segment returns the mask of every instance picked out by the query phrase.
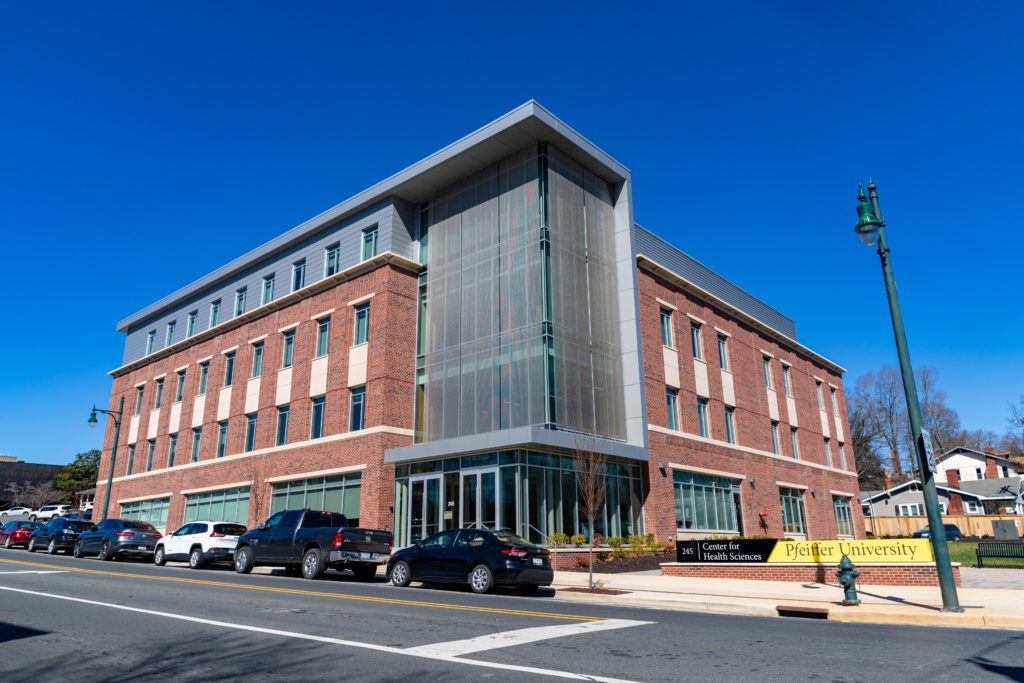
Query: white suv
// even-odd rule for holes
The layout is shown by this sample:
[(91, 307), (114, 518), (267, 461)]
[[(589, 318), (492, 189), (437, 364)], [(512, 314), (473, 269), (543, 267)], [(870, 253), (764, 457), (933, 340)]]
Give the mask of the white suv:
[(29, 519), (38, 521), (49, 520), (55, 517), (65, 516), (69, 514), (72, 509), (70, 505), (55, 505), (44, 505), (38, 510), (32, 511)]
[(220, 561), (232, 562), (238, 538), (247, 531), (246, 527), (235, 523), (220, 521), (194, 521), (184, 525), (172, 533), (160, 539), (154, 550), (154, 563), (161, 567), (169, 560), (187, 561), (192, 569), (198, 569), (207, 563)]

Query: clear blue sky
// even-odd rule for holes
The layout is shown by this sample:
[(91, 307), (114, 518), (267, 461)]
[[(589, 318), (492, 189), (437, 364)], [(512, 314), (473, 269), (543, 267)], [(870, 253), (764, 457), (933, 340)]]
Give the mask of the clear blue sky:
[(589, 2), (572, 11), (552, 2), (531, 8), (499, 3), (376, 5), (233, 3), (7, 3), (0, 21), (0, 228), (5, 296), (0, 344), (0, 450), (32, 461), (61, 463), (101, 441), (84, 423), (93, 401), (104, 405), (123, 346), (117, 320), (534, 97), (634, 171), (636, 219), (796, 320), (799, 340), (848, 368), (847, 381), (895, 358), (878, 259), (853, 234), (857, 183), (873, 175), (879, 184), (915, 363), (935, 366), (965, 427), (1005, 431), (1006, 404), (1024, 391), (1024, 317), (1021, 313), (1023, 100), (1020, 3), (676, 3), (654, 6)]

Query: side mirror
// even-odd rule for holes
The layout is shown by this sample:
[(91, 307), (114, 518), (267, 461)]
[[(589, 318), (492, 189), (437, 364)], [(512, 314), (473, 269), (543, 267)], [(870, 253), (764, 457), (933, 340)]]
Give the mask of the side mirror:
[(264, 531), (268, 529), (266, 522), (264, 521), (260, 521), (258, 525), (258, 530)]
[(98, 526), (96, 525), (92, 525), (89, 529), (89, 531), (96, 531), (98, 528)]

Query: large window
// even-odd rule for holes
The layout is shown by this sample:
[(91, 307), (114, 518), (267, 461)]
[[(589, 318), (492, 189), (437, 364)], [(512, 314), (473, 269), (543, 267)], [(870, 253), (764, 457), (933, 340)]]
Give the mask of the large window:
[(293, 263), (292, 270), (292, 290), (293, 292), (303, 288), (305, 285), (305, 258)]
[(257, 422), (257, 413), (251, 413), (246, 416), (246, 427), (244, 441), (244, 452), (249, 452), (255, 449), (255, 445)]
[(730, 371), (730, 365), (728, 351), (728, 337), (720, 333), (717, 337), (719, 357), (720, 361), (720, 368), (726, 371)]
[(160, 379), (156, 380), (155, 387), (155, 393), (153, 409), (155, 410), (160, 408), (162, 405), (164, 385), (164, 380)]
[(311, 399), (311, 416), (310, 439), (317, 439), (323, 436), (324, 411), (325, 401), (325, 397), (321, 396)]
[(661, 335), (663, 346), (670, 348), (674, 348), (674, 340), (672, 326), (672, 311), (664, 307), (660, 309), (660, 315)]
[(376, 256), (378, 248), (378, 229), (377, 224), (363, 230), (362, 237), (362, 260), (366, 260)]
[(345, 514), (350, 525), (355, 526), (359, 525), (361, 481), (361, 471), (344, 474), (285, 482), (273, 485), (270, 514), (283, 510), (308, 508), (336, 512)]
[(253, 345), (251, 368), (251, 378), (261, 377), (262, 367), (264, 348), (264, 342), (258, 342)]
[(349, 431), (357, 431), (365, 428), (365, 386), (361, 387), (356, 387), (351, 390), (350, 422)]
[(218, 435), (216, 457), (221, 459), (225, 455), (228, 430), (228, 421), (225, 420), (218, 423)]
[(159, 527), (166, 527), (170, 499), (166, 497), (126, 503), (121, 504), (121, 518), (146, 522)]
[(824, 452), (825, 464), (830, 467), (832, 466), (833, 462), (831, 446), (829, 438), (825, 437), (823, 440), (823, 448)]
[(708, 411), (708, 400), (703, 398), (697, 398), (698, 431), (699, 435), (706, 438), (710, 438), (710, 431)]
[(135, 445), (129, 445), (127, 451), (127, 456), (126, 475), (130, 475), (132, 472), (134, 459), (135, 455), (136, 447)]
[(199, 458), (201, 445), (202, 429), (200, 426), (192, 430), (192, 447), (189, 461), (193, 463), (198, 462)]
[(793, 395), (791, 380), (791, 368), (787, 365), (783, 365), (782, 371), (783, 375), (784, 391), (787, 396), (792, 397)]
[(370, 311), (370, 304), (368, 302), (355, 306), (354, 331), (353, 346), (367, 342), (368, 338), (369, 319)]
[(820, 381), (816, 381), (816, 389), (817, 401), (819, 409), (823, 411), (825, 410), (825, 407), (822, 390), (822, 384)]
[(793, 458), (799, 460), (800, 458), (799, 446), (798, 439), (798, 429), (795, 427), (791, 427), (790, 431), (791, 437), (791, 443)]
[(763, 377), (765, 386), (770, 389), (774, 389), (771, 365), (771, 359), (767, 356), (762, 356)]
[(250, 491), (250, 487), (240, 487), (185, 495), (184, 523), (200, 520), (235, 522), (244, 525), (248, 524)]
[(145, 471), (150, 472), (153, 467), (155, 453), (156, 443), (155, 439), (150, 439), (147, 444), (147, 451), (146, 466)]
[(317, 332), (315, 357), (322, 357), (328, 355), (329, 351), (330, 327), (330, 317), (317, 320)]
[(295, 330), (289, 330), (283, 334), (282, 369), (292, 367), (294, 359)]
[(801, 534), (806, 535), (807, 531), (804, 501), (804, 491), (796, 489), (784, 487), (780, 489), (780, 500), (782, 512), (783, 530), (785, 534)]
[(207, 391), (208, 380), (209, 376), (209, 361), (200, 364), (200, 375), (197, 395), (205, 395)]
[(839, 496), (833, 496), (833, 505), (836, 521), (838, 536), (854, 536), (854, 532), (851, 507), (849, 497)]
[(177, 433), (169, 435), (167, 466), (169, 468), (174, 466), (176, 457), (178, 438)]
[(775, 454), (781, 454), (781, 450), (779, 430), (779, 423), (776, 421), (771, 421), (771, 431), (772, 449)]
[(725, 411), (726, 437), (728, 443), (736, 444), (735, 415), (735, 411), (734, 407), (726, 406)]
[(897, 516), (924, 516), (925, 513), (923, 504), (913, 503), (915, 504), (896, 504), (896, 510)]
[(289, 405), (278, 406), (277, 424), (275, 441), (275, 445), (280, 446), (287, 443), (288, 425), (289, 415), (290, 409)]
[(177, 372), (177, 378), (175, 390), (174, 401), (176, 403), (183, 401), (185, 379), (186, 381), (186, 370), (181, 370)]
[(235, 353), (233, 352), (225, 354), (225, 360), (224, 381), (223, 386), (228, 387), (233, 384), (233, 375), (234, 369)]
[(133, 415), (140, 415), (142, 410), (144, 391), (144, 386), (136, 387), (135, 403), (134, 406)]
[(839, 411), (837, 399), (837, 393), (835, 387), (830, 387), (830, 399), (832, 410), (834, 415), (838, 417), (839, 415)]
[(247, 288), (243, 287), (236, 291), (235, 304), (235, 311), (234, 313), (235, 317), (239, 316), (245, 313), (246, 309), (246, 302)]
[(196, 330), (196, 324), (198, 316), (198, 311), (195, 310), (188, 313), (187, 319), (186, 334), (186, 338), (191, 338), (195, 334)]
[(209, 321), (209, 327), (211, 328), (215, 326), (219, 323), (220, 310), (221, 306), (221, 300), (217, 299), (211, 303)]
[(340, 269), (340, 243), (334, 243), (326, 248), (325, 253), (325, 269), (324, 276), (329, 277), (337, 273)]
[(261, 303), (265, 305), (273, 301), (274, 297), (275, 277), (274, 273), (263, 277), (262, 296)]
[(673, 475), (677, 529), (689, 531), (713, 531), (738, 533), (742, 531), (740, 499), (740, 481), (675, 470)]
[(690, 327), (691, 335), (692, 354), (695, 359), (702, 360), (703, 356), (701, 326), (699, 323), (691, 321)]
[(668, 428), (674, 430), (679, 431), (678, 390), (667, 386), (666, 391), (667, 423)]

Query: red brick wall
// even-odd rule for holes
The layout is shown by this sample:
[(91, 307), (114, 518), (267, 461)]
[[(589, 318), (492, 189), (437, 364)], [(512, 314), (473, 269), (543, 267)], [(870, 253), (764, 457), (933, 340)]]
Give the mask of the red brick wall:
[[(662, 575), (696, 578), (719, 578), (743, 580), (814, 582), (838, 585), (835, 565), (817, 565), (751, 564), (739, 565), (717, 564), (671, 564), (662, 564)], [(860, 565), (855, 568), (861, 573), (856, 582), (861, 585), (938, 585), (938, 577), (934, 564), (902, 565)], [(956, 585), (961, 586), (960, 566), (955, 564), (953, 571)]]

